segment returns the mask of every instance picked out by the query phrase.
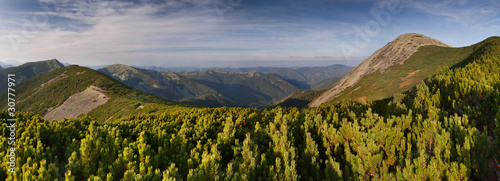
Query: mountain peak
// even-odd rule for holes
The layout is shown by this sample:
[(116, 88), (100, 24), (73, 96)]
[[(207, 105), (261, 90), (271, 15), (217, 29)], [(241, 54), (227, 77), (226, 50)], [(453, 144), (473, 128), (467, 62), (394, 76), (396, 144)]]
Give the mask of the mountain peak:
[[(391, 42), (389, 43), (406, 43), (407, 45), (411, 45), (415, 46), (416, 43), (418, 47), (428, 45), (434, 45), (446, 47), (451, 47), (451, 46), (439, 41), (439, 40), (434, 39), (421, 34), (413, 33), (406, 33), (399, 36)], [(404, 44), (403, 44), (399, 44), (397, 45), (404, 46)]]
[(316, 107), (325, 102), (327, 102), (337, 97), (345, 89), (354, 85), (363, 77), (377, 71), (384, 72), (389, 67), (396, 64), (402, 64), (416, 52), (421, 46), (434, 45), (444, 47), (452, 47), (437, 40), (420, 34), (412, 33), (407, 33), (402, 35), (401, 35), (377, 51), (352, 70), (352, 71), (338, 82), (330, 89), (311, 103), (310, 107)]
[(134, 68), (127, 65), (121, 64), (113, 64), (100, 69), (98, 71), (114, 78), (122, 81), (127, 80), (134, 77), (134, 76), (142, 74), (138, 70)]
[(58, 64), (63, 65), (59, 60), (55, 59), (49, 59), (51, 60), (47, 60), (44, 62), (50, 63), (54, 63)]
[(133, 68), (127, 65), (121, 64), (113, 64), (108, 66), (104, 67), (106, 68), (110, 68), (119, 69), (133, 69)]

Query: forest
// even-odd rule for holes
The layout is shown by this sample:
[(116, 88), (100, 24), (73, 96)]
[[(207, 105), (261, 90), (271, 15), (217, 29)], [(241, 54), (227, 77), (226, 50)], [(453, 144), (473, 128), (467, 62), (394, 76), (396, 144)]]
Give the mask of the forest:
[(113, 122), (98, 122), (89, 116), (50, 122), (33, 113), (17, 113), (15, 150), (17, 167), (14, 174), (8, 171), (9, 125), (7, 112), (1, 112), (0, 141), (0, 180), (210, 180), (479, 180), (496, 177), (500, 158), (500, 43), (491, 41), (484, 44), (459, 67), (440, 67), (436, 74), (428, 78), (409, 91), (384, 100), (369, 102), (357, 102), (345, 101), (308, 109), (286, 108), (271, 108), (263, 110), (248, 108), (202, 108), (190, 107), (132, 115)]

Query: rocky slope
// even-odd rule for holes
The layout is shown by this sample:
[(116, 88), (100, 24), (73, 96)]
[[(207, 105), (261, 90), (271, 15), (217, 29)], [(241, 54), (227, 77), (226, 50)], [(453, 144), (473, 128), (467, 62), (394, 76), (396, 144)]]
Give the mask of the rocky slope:
[(416, 52), (421, 47), (429, 45), (434, 45), (442, 47), (452, 47), (435, 39), (423, 35), (412, 33), (408, 33), (400, 36), (377, 51), (351, 71), (331, 88), (310, 103), (309, 107), (317, 107), (323, 103), (328, 102), (339, 96), (339, 94), (348, 88), (353, 86), (364, 77), (370, 74), (378, 72), (382, 73), (388, 68), (394, 65), (400, 64), (401, 65)]
[(107, 96), (103, 90), (97, 87), (92, 85), (82, 92), (75, 94), (71, 96), (61, 105), (56, 108), (49, 111), (43, 118), (50, 121), (53, 120), (61, 120), (64, 118), (75, 118), (82, 114), (86, 114), (96, 108), (104, 104), (109, 100), (109, 96)]

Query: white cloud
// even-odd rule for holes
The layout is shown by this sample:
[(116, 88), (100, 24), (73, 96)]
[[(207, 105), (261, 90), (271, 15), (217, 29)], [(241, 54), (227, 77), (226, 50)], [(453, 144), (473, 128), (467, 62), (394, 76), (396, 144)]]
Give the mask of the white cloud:
[(459, 0), (461, 1), (448, 0), (440, 2), (428, 1), (421, 1), (409, 0), (404, 2), (407, 7), (415, 9), (419, 11), (438, 16), (445, 17), (447, 21), (460, 23), (466, 26), (472, 26), (479, 23), (483, 23), (488, 20), (495, 17), (499, 15), (500, 3), (489, 0), (481, 1)]
[[(184, 11), (171, 8), (183, 6), (183, 3), (205, 4), (209, 1), (191, 0), (180, 0), (173, 3), (161, 5), (148, 4), (137, 6), (122, 2), (101, 2), (89, 4), (66, 5), (71, 7), (61, 7), (48, 14), (52, 17), (63, 17), (91, 24), (83, 27), (72, 25), (76, 31), (72, 31), (62, 28), (42, 28), (30, 37), (26, 38), (26, 42), (18, 46), (17, 53), (12, 50), (12, 44), (6, 40), (7, 35), (20, 35), (19, 30), (11, 30), (3, 36), (0, 35), (0, 52), (5, 58), (29, 61), (57, 58), (62, 61), (86, 65), (91, 64), (102, 64), (121, 63), (136, 64), (140, 62), (146, 64), (168, 63), (168, 61), (177, 61), (250, 60), (288, 60), (298, 56), (302, 59), (326, 59), (323, 57), (334, 57), (338, 54), (336, 45), (339, 28), (324, 29), (320, 27), (315, 28), (306, 22), (297, 23), (283, 22), (254, 22), (246, 20), (227, 18), (222, 22), (213, 9), (200, 7), (193, 11)], [(332, 23), (332, 27), (337, 25)]]

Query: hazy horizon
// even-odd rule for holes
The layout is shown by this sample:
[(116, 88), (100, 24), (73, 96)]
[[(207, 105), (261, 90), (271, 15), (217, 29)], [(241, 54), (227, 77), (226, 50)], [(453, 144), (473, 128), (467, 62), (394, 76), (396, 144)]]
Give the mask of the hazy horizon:
[[(113, 63), (105, 64), (107, 63), (87, 64), (84, 63), (82, 64), (66, 62), (62, 61), (57, 58), (53, 58), (59, 60), (62, 64), (69, 65), (76, 65), (90, 67), (102, 67), (114, 64), (122, 64), (130, 66), (139, 67), (157, 67), (180, 68), (237, 68), (260, 67), (279, 67), (288, 68), (311, 67), (325, 67), (333, 65), (340, 65), (349, 66), (353, 67), (358, 65), (362, 60), (358, 60), (346, 62), (318, 61), (306, 61), (308, 60), (300, 61), (205, 61), (202, 63), (199, 62), (191, 64), (173, 63), (160, 65), (158, 64), (140, 64), (132, 62), (131, 64), (125, 63)], [(9, 62), (0, 61), (0, 66), (6, 68), (12, 66), (18, 66), (30, 62), (46, 61), (44, 60), (34, 60), (32, 61), (21, 62), (17, 61), (7, 61)]]

